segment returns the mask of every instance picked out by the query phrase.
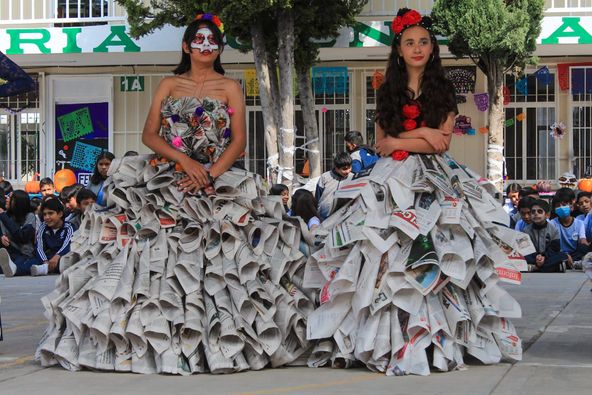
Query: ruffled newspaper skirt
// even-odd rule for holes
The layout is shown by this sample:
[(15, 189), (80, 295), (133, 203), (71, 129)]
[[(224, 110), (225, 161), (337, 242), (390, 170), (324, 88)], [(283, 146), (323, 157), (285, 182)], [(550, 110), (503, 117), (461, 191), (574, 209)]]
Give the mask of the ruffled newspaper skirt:
[(499, 362), (503, 358), (521, 360), (521, 342), (508, 318), (521, 317), (520, 305), (498, 283), (498, 279), (518, 284), (526, 264), (522, 255), (534, 252), (528, 236), (511, 230), (506, 226), (509, 220), (501, 206), (484, 187), (492, 187), (446, 155), (413, 155), (401, 162), (388, 158), (379, 160), (374, 168), (340, 184), (335, 196), (335, 212), (322, 224), (327, 233), (324, 246), (308, 259), (303, 286), (315, 288), (320, 294), (320, 305), (307, 319), (307, 338), (316, 343), (308, 366), (322, 366), (329, 363), (345, 366), (359, 360), (373, 371), (384, 372), (388, 375), (430, 374), (430, 366), (445, 371), (463, 366), (463, 355), (470, 354), (487, 364)]
[(72, 241), (72, 252), (61, 259), (61, 272), (53, 292), (42, 299), (50, 323), (35, 355), (44, 366), (58, 364), (71, 371), (83, 368), (144, 373), (188, 374), (198, 372), (227, 373), (294, 363), (308, 348), (305, 317), (314, 309), (313, 301), (301, 288), (306, 257), (299, 251), (301, 237), (308, 238), (306, 227), (301, 221), (284, 217), (280, 197), (265, 196), (260, 176), (233, 168), (215, 180), (214, 195), (189, 196), (177, 191), (175, 181), (181, 176), (170, 163), (149, 164), (149, 157), (141, 156), (113, 162), (105, 188), (109, 209), (87, 213)]

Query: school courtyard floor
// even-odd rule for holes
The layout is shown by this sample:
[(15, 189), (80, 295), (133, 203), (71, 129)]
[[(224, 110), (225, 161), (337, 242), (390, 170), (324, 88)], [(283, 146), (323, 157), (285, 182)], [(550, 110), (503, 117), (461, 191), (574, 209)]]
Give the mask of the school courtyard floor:
[(27, 277), (6, 279), (0, 275), (1, 312), (4, 329), (4, 341), (0, 343), (0, 394), (99, 394), (103, 395), (122, 394), (309, 394), (407, 394), (411, 395), (430, 394), (523, 394), (590, 394), (592, 390), (592, 301), (591, 284), (582, 271), (563, 274), (526, 274), (522, 286), (507, 286), (508, 291), (522, 304), (523, 319), (513, 321), (524, 343), (524, 360), (515, 364), (504, 363), (494, 366), (485, 366), (472, 362), (468, 370), (449, 373), (433, 373), (429, 376), (387, 377), (361, 369), (341, 370), (327, 368), (315, 369), (295, 367), (219, 376), (207, 374), (188, 377), (93, 372), (87, 371), (72, 373), (59, 368), (42, 368), (32, 357), (38, 340), (43, 332), (45, 323), (39, 298), (53, 288), (56, 276), (40, 278)]

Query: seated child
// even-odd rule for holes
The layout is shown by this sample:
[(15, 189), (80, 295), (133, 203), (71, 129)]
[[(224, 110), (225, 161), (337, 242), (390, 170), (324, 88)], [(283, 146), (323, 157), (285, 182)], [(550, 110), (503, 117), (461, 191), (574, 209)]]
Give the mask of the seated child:
[(587, 215), (590, 211), (592, 207), (592, 192), (585, 192), (583, 191), (578, 193), (576, 201), (576, 205), (578, 210), (581, 214), (576, 217), (576, 218), (584, 221)]
[(79, 228), (83, 217), (85, 213), (89, 206), (96, 202), (96, 195), (90, 190), (86, 188), (81, 188), (77, 193), (75, 198), (77, 203), (70, 217), (65, 220), (70, 223), (75, 229)]
[(38, 230), (36, 240), (37, 244), (35, 257), (31, 259), (31, 275), (36, 276), (59, 272), (59, 259), (70, 251), (70, 243), (74, 230), (71, 224), (64, 220), (64, 207), (57, 197), (48, 197), (42, 202), (41, 209), (43, 222)]
[(528, 196), (521, 199), (518, 204), (518, 211), (520, 215), (520, 219), (516, 223), (514, 229), (518, 231), (523, 232), (525, 227), (532, 222), (531, 217), (531, 205), (538, 199)]
[(573, 191), (566, 191), (565, 188), (560, 188), (553, 197), (552, 204), (553, 213), (557, 216), (550, 222), (556, 227), (560, 234), (561, 251), (567, 254), (567, 264), (568, 268), (573, 268), (573, 263), (581, 260), (588, 250), (588, 242), (586, 239), (584, 224), (583, 222), (573, 217), (571, 213), (575, 196), (572, 200)]
[(529, 235), (532, 242), (535, 248), (536, 252), (525, 257), (530, 272), (563, 272), (565, 268), (562, 263), (567, 260), (567, 254), (561, 252), (560, 235), (556, 227), (548, 222), (549, 212), (549, 205), (546, 201), (538, 199), (531, 204), (530, 214), (533, 222), (525, 227), (524, 232)]
[(282, 203), (287, 214), (289, 211), (288, 203), (290, 198), (289, 191), (288, 187), (286, 185), (282, 184), (273, 184), (270, 190), (270, 195), (274, 195), (281, 196), (282, 200)]
[(51, 196), (55, 194), (55, 188), (54, 183), (52, 179), (48, 177), (41, 179), (40, 184), (40, 191), (42, 198), (46, 196)]
[(35, 215), (32, 211), (28, 193), (22, 190), (15, 190), (11, 197), (7, 211), (0, 210), (0, 273), (4, 273), (5, 277), (28, 275), (30, 274), (30, 267), (25, 263), (34, 256), (35, 229), (36, 221)]

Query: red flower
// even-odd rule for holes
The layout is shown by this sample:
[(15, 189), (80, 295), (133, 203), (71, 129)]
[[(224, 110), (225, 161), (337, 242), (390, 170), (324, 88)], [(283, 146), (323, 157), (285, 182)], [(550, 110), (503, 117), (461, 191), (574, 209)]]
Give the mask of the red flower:
[(409, 152), (404, 150), (395, 150), (391, 155), (392, 159), (394, 160), (401, 161), (405, 159), (409, 156)]
[(410, 10), (402, 16), (402, 22), (405, 27), (407, 27), (411, 25), (415, 25), (421, 23), (422, 19), (421, 15), (416, 11), (414, 10)]
[(215, 24), (218, 28), (222, 22), (221, 21), (217, 15), (215, 15), (212, 18), (212, 20)]
[(395, 34), (399, 34), (402, 31), (404, 27), (401, 16), (398, 16), (394, 18), (392, 22), (391, 28)]
[(403, 115), (407, 118), (413, 119), (417, 118), (420, 114), (420, 110), (418, 105), (413, 104), (409, 105), (405, 104), (407, 105), (403, 105), (402, 111)]
[(417, 123), (415, 120), (411, 119), (407, 119), (402, 122), (402, 125), (405, 131), (408, 131), (413, 130), (417, 128)]

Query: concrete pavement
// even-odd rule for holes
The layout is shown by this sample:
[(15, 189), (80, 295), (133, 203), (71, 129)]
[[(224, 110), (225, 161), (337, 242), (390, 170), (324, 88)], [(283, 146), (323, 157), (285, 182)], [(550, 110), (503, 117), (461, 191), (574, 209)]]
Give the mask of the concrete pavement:
[(563, 274), (527, 274), (521, 286), (505, 286), (522, 305), (523, 318), (513, 321), (523, 340), (525, 351), (523, 361), (514, 365), (505, 363), (494, 366), (484, 366), (474, 362), (464, 371), (445, 373), (433, 373), (428, 377), (387, 377), (360, 369), (343, 370), (298, 368), (294, 367), (221, 376), (207, 374), (188, 377), (92, 372), (87, 371), (72, 373), (59, 368), (43, 368), (32, 360), (32, 355), (45, 326), (39, 297), (51, 290), (56, 277), (34, 278), (29, 277), (6, 279), (0, 275), (1, 310), (4, 327), (5, 341), (0, 343), (0, 394), (166, 394), (170, 393), (245, 394), (378, 394), (522, 394), (589, 394), (592, 390), (592, 295), (590, 283), (582, 272), (574, 272)]

